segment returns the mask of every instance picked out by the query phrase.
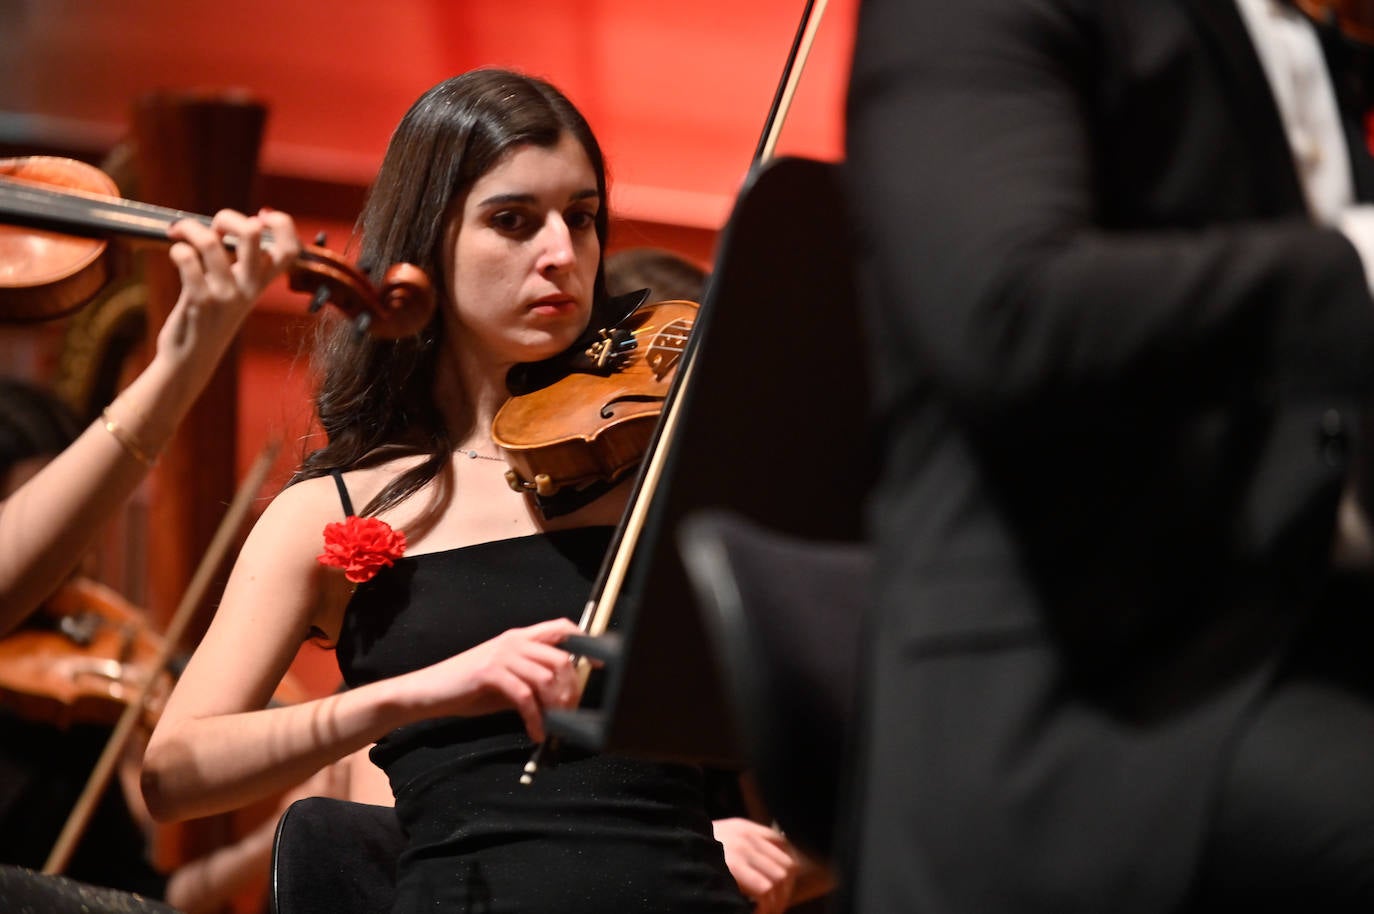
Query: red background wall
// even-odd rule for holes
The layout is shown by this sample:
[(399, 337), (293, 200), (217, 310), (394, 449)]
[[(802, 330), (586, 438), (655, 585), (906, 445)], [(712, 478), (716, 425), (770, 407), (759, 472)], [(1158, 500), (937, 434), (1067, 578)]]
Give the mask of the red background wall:
[[(796, 0), (705, 0), (677, 5), (641, 0), (397, 0), (386, 3), (247, 0), (211, 5), (172, 0), (50, 0), (0, 6), (0, 136), (63, 134), (110, 142), (122, 132), (131, 98), (144, 91), (169, 88), (239, 88), (267, 102), (271, 111), (263, 170), (363, 183), (370, 179), (394, 124), (420, 91), (451, 74), (479, 65), (510, 66), (550, 78), (582, 107), (608, 150), (618, 191), (616, 206), (626, 217), (718, 229), (752, 152), (803, 6)], [(830, 2), (779, 150), (832, 158), (841, 150), (841, 110), (855, 1)]]

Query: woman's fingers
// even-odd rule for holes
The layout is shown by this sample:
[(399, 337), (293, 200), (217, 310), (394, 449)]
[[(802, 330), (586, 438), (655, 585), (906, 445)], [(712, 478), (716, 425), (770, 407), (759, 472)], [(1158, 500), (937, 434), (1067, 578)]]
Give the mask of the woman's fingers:
[(200, 298), (205, 297), (205, 278), (200, 256), (196, 248), (188, 242), (178, 241), (170, 247), (169, 256), (179, 273), (183, 293), (189, 293)]
[(727, 866), (744, 894), (755, 903), (757, 911), (767, 914), (785, 909), (791, 898), (799, 865), (783, 836), (768, 826), (741, 818), (730, 818), (713, 821), (713, 831), (723, 847)]
[(264, 209), (256, 217), (249, 217), (232, 210), (223, 210), (216, 214), (212, 224), (217, 232), (234, 238), (235, 258), (232, 269), (240, 287), (251, 297), (255, 297), (273, 279), (292, 264), (300, 254), (300, 245), (293, 221), (289, 215), (277, 211)]
[(577, 682), (570, 656), (565, 654), (561, 656), (541, 654), (537, 656), (528, 655), (512, 658), (510, 669), (531, 687), (541, 705), (549, 707), (565, 707), (571, 704), (575, 696)]
[(507, 692), (524, 720), (528, 732), (532, 740), (539, 742), (544, 739), (543, 714), (547, 709), (571, 707), (579, 696), (579, 688), (571, 657), (561, 650), (545, 645), (530, 644), (530, 653), (510, 658), (509, 672), (520, 684), (519, 690)]
[(279, 272), (289, 267), (299, 256), (302, 248), (294, 222), (288, 214), (265, 208), (259, 212), (259, 216), (271, 238), (271, 242), (266, 249), (274, 268)]
[(511, 632), (521, 644), (521, 653), (536, 665), (525, 668), (527, 679), (535, 689), (542, 704), (551, 707), (568, 707), (579, 697), (580, 682), (576, 672), (574, 657), (558, 645), (570, 635), (581, 630), (569, 620), (559, 618)]
[(470, 697), (460, 713), (473, 714), (487, 713), (501, 707), (511, 707), (520, 714), (532, 739), (540, 742), (544, 737), (543, 714), (546, 709), (572, 706), (579, 696), (580, 684), (572, 656), (556, 645), (577, 627), (564, 620), (555, 620), (526, 628), (509, 630), (467, 653), (460, 666), (468, 670), (463, 678), (468, 684), (462, 688)]
[[(196, 220), (184, 220), (172, 225), (168, 235), (176, 242), (188, 244), (198, 257), (203, 293), (212, 298), (228, 301), (254, 301), (267, 285), (294, 262), (300, 253), (300, 242), (292, 219), (288, 214), (267, 210), (254, 217), (227, 209), (219, 211), (208, 226)], [(187, 277), (185, 251), (173, 258), (183, 275), (183, 288)]]
[(197, 255), (204, 280), (204, 290), (211, 298), (220, 299), (237, 297), (238, 287), (230, 271), (232, 262), (220, 232), (195, 220), (184, 220), (175, 224), (169, 231), (169, 236), (190, 246)]
[(543, 712), (534, 690), (529, 683), (510, 670), (503, 670), (493, 683), (505, 696), (522, 718), (527, 732), (533, 741), (542, 742), (544, 738)]
[(581, 630), (576, 624), (567, 619), (560, 617), (516, 630), (524, 633), (533, 640), (548, 644), (558, 644), (571, 635), (580, 634)]

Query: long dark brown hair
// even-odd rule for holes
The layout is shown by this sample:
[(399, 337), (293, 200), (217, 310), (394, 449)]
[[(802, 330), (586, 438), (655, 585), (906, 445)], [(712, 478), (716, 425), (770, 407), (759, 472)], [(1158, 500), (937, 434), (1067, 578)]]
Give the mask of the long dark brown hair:
[[(501, 69), (478, 69), (439, 83), (419, 98), (398, 124), (356, 227), (360, 247), (359, 265), (376, 283), (395, 262), (413, 263), (423, 268), (439, 287), (440, 305), (428, 326), (416, 337), (392, 341), (357, 336), (346, 322), (324, 327), (316, 344), (315, 363), (322, 376), (315, 403), (327, 444), (309, 455), (291, 482), (366, 465), (383, 446), (401, 447), (407, 453), (427, 454), (427, 459), (394, 479), (361, 512), (372, 515), (411, 496), (448, 466), (454, 436), (467, 430), (447, 428), (433, 396), (437, 362), (441, 354), (447, 293), (442, 287), (441, 250), (449, 204), (498, 163), (515, 146), (554, 147), (565, 133), (579, 140), (589, 157), (602, 201), (594, 226), (604, 252), (608, 233), (606, 170), (601, 150), (585, 118), (560, 91), (541, 79)], [(599, 264), (594, 289), (594, 311), (606, 301), (604, 269)]]
[(0, 484), (15, 465), (25, 460), (38, 457), (55, 457), (74, 441), (82, 431), (81, 424), (73, 410), (48, 389), (14, 378), (0, 379)]

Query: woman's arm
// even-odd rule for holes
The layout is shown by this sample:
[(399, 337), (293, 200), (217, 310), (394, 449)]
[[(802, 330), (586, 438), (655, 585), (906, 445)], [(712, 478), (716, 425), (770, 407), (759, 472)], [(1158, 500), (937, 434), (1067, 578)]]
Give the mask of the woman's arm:
[[(300, 250), (291, 217), (276, 212), (249, 217), (227, 210), (216, 215), (210, 228), (191, 221), (173, 226), (170, 256), (180, 272), (182, 292), (158, 335), (155, 355), (146, 369), (107, 407), (104, 414), (58, 457), (0, 504), (0, 633), (13, 628), (50, 595), (86, 551), (93, 537), (127, 499), (208, 381), (251, 306), (265, 286), (289, 266)], [(225, 235), (236, 236), (237, 254), (228, 254), (222, 240)], [(265, 227), (275, 239), (269, 250), (259, 245)]]
[(186, 914), (213, 914), (256, 881), (265, 881), (270, 873), (273, 844), (281, 815), (297, 800), (309, 797), (330, 797), (380, 805), (391, 805), (392, 797), (384, 775), (370, 763), (366, 746), (323, 769), (283, 797), (275, 813), (241, 839), (185, 864), (173, 872), (168, 880), (165, 901)]
[(250, 535), (230, 577), (221, 606), (165, 707), (144, 759), (143, 792), (153, 817), (166, 821), (206, 815), (238, 807), (291, 787), (322, 767), (405, 724), (435, 717), (484, 714), (513, 707), (522, 714), (532, 738), (542, 739), (542, 709), (568, 706), (575, 700), (576, 682), (570, 656), (555, 645), (577, 628), (564, 618), (510, 631), (433, 666), (302, 704), (263, 710), (302, 643), (319, 620), (337, 616), (348, 595), (339, 572), (317, 564), (324, 524), (338, 519), (339, 507), (332, 479), (321, 477), (292, 486), (271, 504)]

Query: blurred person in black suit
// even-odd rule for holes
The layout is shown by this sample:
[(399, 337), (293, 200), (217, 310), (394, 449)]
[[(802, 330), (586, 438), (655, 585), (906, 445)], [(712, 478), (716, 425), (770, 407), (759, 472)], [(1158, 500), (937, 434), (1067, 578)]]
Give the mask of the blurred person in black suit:
[(1374, 387), (1374, 211), (1374, 165), (1365, 142), (1362, 53), (1272, 0), (966, 0), (960, 4), (866, 0), (861, 9), (850, 94), (847, 173), (861, 240), (886, 463), (872, 513), (881, 588), (867, 646), (864, 734), (856, 767), (857, 833), (849, 875), (858, 912), (1087, 912), (1367, 910), (1374, 898), (1374, 640), (1366, 515), (1359, 502), (1360, 411)]

